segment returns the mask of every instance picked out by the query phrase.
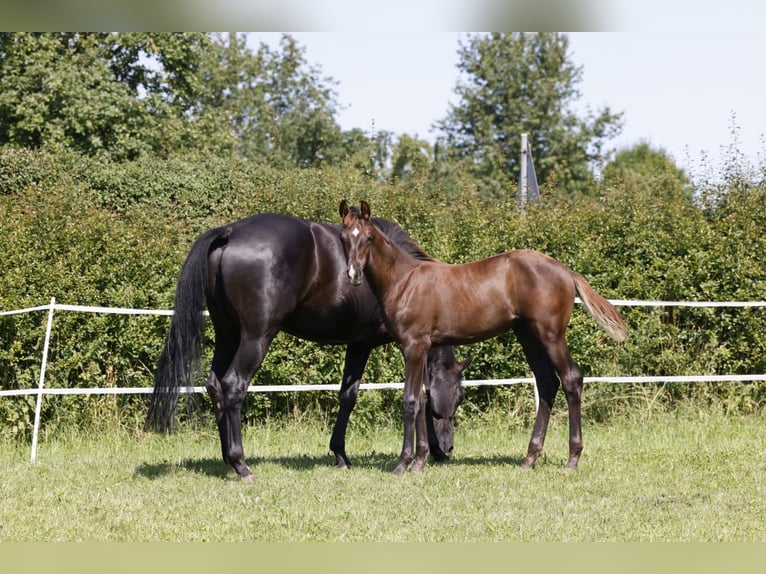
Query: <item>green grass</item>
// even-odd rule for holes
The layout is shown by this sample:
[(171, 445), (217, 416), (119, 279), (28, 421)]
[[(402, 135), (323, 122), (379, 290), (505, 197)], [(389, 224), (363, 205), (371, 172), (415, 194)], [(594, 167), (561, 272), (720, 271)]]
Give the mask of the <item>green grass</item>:
[(347, 446), (355, 466), (346, 472), (334, 469), (327, 447), (329, 430), (319, 423), (267, 424), (246, 429), (245, 449), (256, 480), (251, 484), (240, 483), (220, 460), (217, 432), (185, 430), (172, 437), (113, 431), (102, 434), (62, 432), (41, 441), (36, 464), (29, 464), (29, 446), (0, 442), (0, 541), (645, 541), (766, 541), (766, 434), (762, 418), (663, 414), (640, 420), (584, 425), (585, 453), (577, 471), (563, 471), (567, 453), (566, 420), (560, 416), (551, 423), (545, 455), (532, 472), (518, 468), (531, 430), (517, 421), (464, 422), (457, 430), (454, 458), (448, 465), (429, 464), (423, 474), (390, 475), (402, 440), (397, 428), (383, 426), (367, 431), (351, 429)]

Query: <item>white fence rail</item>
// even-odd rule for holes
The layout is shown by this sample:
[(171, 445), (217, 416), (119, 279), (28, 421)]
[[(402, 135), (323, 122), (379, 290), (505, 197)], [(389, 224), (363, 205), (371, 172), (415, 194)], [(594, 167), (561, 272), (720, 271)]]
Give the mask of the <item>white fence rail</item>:
[[(44, 395), (93, 395), (148, 394), (153, 393), (153, 387), (103, 388), (44, 388), (50, 337), (53, 325), (53, 315), (56, 310), (63, 311), (135, 315), (174, 315), (172, 310), (131, 309), (125, 308), (69, 305), (56, 303), (55, 298), (51, 298), (50, 304), (22, 309), (0, 312), (0, 317), (48, 310), (48, 314), (38, 388), (30, 389), (0, 390), (0, 397), (36, 395), (36, 402), (30, 462), (35, 463), (36, 457), (42, 400)], [(584, 381), (590, 383), (637, 383), (682, 382), (688, 383), (705, 382), (749, 382), (766, 381), (766, 374), (746, 375), (639, 376), (585, 377)], [(619, 300), (611, 299), (610, 302), (616, 306), (705, 307), (766, 307), (766, 301), (709, 301), (705, 302), (683, 301)], [(248, 392), (257, 392), (339, 391), (340, 384), (305, 384), (301, 385), (250, 385)], [(496, 386), (526, 383), (531, 384), (535, 381), (533, 377), (487, 380), (463, 380), (463, 386)], [(359, 386), (363, 389), (403, 389), (403, 382), (393, 383), (364, 383)], [(203, 386), (195, 386), (190, 389), (182, 388), (181, 392), (206, 392)], [(539, 401), (535, 386), (535, 404)]]

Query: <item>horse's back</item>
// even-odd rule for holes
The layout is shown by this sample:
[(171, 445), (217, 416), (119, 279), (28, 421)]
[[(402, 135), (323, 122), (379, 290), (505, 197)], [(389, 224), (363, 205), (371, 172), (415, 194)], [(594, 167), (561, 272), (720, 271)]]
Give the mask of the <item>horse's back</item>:
[(556, 259), (539, 251), (519, 249), (510, 251), (485, 259), (466, 264), (466, 268), (471, 270), (476, 284), (485, 283), (497, 289), (503, 289), (508, 299), (507, 304), (516, 317), (531, 319), (542, 309), (552, 308), (563, 309), (573, 306), (575, 289), (571, 270)]
[(220, 253), (211, 252), (209, 258), (210, 268), (217, 267), (216, 273), (223, 285), (227, 297), (238, 308), (244, 308), (251, 302), (258, 302), (266, 298), (271, 301), (286, 300), (296, 302), (305, 288), (305, 281), (313, 265), (313, 238), (307, 221), (280, 214), (264, 213), (236, 221), (227, 227), (227, 240)]
[[(547, 323), (553, 320), (558, 324), (563, 317), (568, 321), (574, 301), (575, 287), (569, 269), (555, 259), (539, 252), (528, 250), (514, 250), (484, 259), (462, 264), (449, 264), (437, 262), (424, 262), (400, 284), (401, 293), (392, 299), (399, 301), (417, 301), (418, 305), (410, 306), (398, 304), (388, 312), (407, 322), (428, 321), (434, 331), (434, 339), (441, 343), (457, 344), (478, 341), (506, 332), (517, 320), (532, 323)], [(555, 317), (549, 315), (551, 309), (555, 310)]]
[(532, 302), (544, 294), (559, 293), (573, 300), (574, 296), (574, 286), (569, 269), (557, 260), (545, 254), (530, 250), (514, 250), (483, 259), (461, 264), (449, 264), (438, 262), (427, 262), (420, 265), (420, 281), (436, 293), (445, 292), (450, 296), (482, 302), (492, 301), (509, 297), (511, 307), (515, 308), (528, 301)]
[(341, 279), (345, 263), (338, 227), (280, 214), (266, 213), (251, 216), (233, 223), (227, 228), (228, 240), (220, 253), (210, 253), (210, 264), (218, 267), (217, 271), (229, 308), (233, 308), (243, 326), (258, 329), (284, 330), (303, 339), (329, 343), (345, 343), (355, 340), (381, 337), (382, 324), (376, 302), (369, 291), (352, 290), (346, 281)]

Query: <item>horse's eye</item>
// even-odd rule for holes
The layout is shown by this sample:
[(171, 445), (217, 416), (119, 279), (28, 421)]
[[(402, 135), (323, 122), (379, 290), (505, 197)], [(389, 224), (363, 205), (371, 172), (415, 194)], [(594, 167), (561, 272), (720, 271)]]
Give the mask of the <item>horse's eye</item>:
[(366, 239), (367, 242), (370, 243), (373, 241), (373, 237), (372, 235), (368, 235)]

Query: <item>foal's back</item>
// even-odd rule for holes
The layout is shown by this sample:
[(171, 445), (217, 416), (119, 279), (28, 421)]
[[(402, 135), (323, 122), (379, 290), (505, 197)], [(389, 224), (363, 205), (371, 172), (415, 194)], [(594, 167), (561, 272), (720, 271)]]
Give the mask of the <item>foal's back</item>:
[(569, 320), (574, 301), (575, 289), (570, 270), (555, 259), (538, 252), (526, 250), (515, 250), (484, 259), (464, 264), (449, 264), (437, 262), (424, 262), (402, 280), (396, 302), (386, 309), (398, 321), (404, 321), (404, 327), (431, 332), (432, 344), (466, 344), (490, 338), (506, 332), (519, 320), (532, 324), (539, 323), (556, 330), (564, 329)]

